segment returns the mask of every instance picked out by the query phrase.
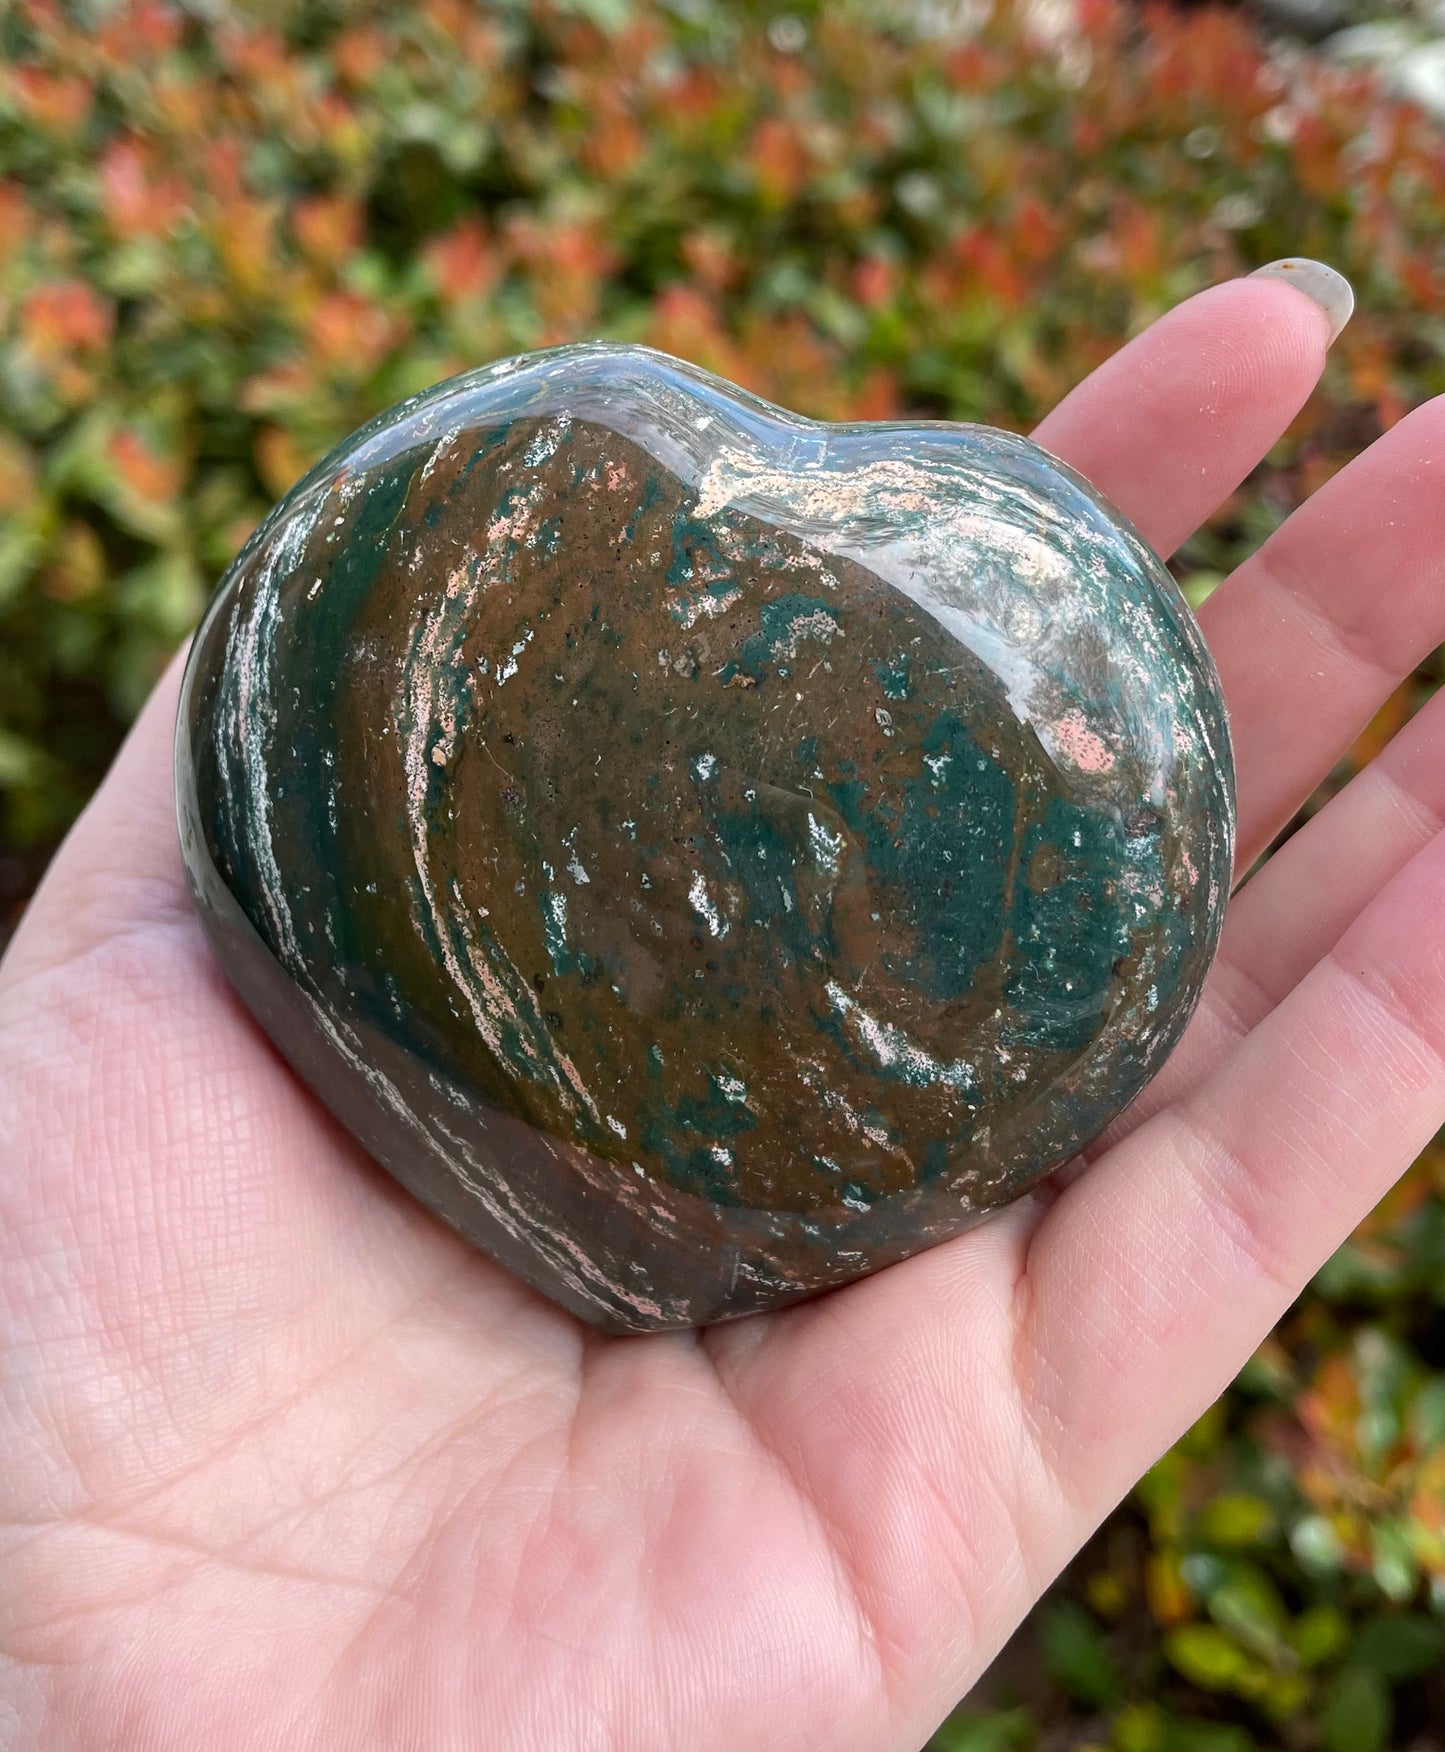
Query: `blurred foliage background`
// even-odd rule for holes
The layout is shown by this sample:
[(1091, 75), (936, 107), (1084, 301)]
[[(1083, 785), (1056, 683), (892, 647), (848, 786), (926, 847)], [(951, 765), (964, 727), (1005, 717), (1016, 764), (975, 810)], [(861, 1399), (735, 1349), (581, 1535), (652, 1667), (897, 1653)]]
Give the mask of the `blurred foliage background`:
[[(1361, 73), (1260, 37), (1241, 13), (1085, 0), (750, 7), (713, 0), (425, 0), (406, 7), (364, 0), (14, 0), (0, 8), (0, 914), (12, 918), (228, 559), (268, 505), (323, 450), (379, 408), (447, 374), (513, 352), (589, 335), (644, 339), (821, 418), (935, 415), (1024, 428), (1123, 340), (1190, 291), (1285, 253), (1320, 255), (1352, 277), (1361, 303), (1318, 392), (1272, 457), (1175, 561), (1192, 601), (1378, 431), (1445, 383), (1445, 137)], [(1114, 1516), (934, 1744), (951, 1752), (1228, 1752), (1275, 1747), (1361, 1752), (1445, 1748), (1445, 1152), (1437, 1145), (1331, 1263), (1229, 1392)], [(1331, 781), (1337, 788), (1443, 679), (1439, 656), (1402, 686)]]

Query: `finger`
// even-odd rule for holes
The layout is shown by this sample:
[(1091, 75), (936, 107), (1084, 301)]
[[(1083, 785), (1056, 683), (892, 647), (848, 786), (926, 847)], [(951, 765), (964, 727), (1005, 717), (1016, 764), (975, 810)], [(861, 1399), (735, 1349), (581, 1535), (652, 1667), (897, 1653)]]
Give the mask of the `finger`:
[(1031, 1427), (1048, 1432), (1050, 1470), (1089, 1483), (1091, 1510), (1101, 1511), (1218, 1394), (1308, 1279), (1419, 1153), (1445, 1118), (1445, 836), (1436, 835), (1367, 907), (1334, 947), (1188, 1097), (1148, 1121), (1063, 1193), (1033, 1233), (1024, 1272), (1020, 1355), (1033, 1405)]
[(0, 990), (37, 972), (72, 959), (118, 932), (144, 922), (190, 917), (176, 825), (172, 763), (174, 719), (185, 652), (173, 659), (128, 735), (108, 775), (57, 852), (0, 966)]
[(1194, 1019), (1167, 1064), (1093, 1151), (1096, 1156), (1196, 1084), (1298, 984), (1384, 886), (1445, 827), (1445, 691), (1430, 700), (1365, 770), (1285, 843), (1235, 897), (1226, 920), (1220, 950)]
[(1227, 497), (1275, 443), (1308, 397), (1321, 372), (1333, 325), (1315, 299), (1279, 279), (1248, 276), (1213, 287), (1172, 310), (1100, 366), (1045, 418), (1034, 433), (1035, 440), (1080, 472), (1129, 517), (1155, 550), (1167, 555)]
[(1400, 680), (1445, 638), (1445, 397), (1411, 413), (1320, 489), (1207, 601), (1200, 618), (1228, 699), (1235, 748), (1239, 809), (1239, 867), (1245, 869), (1314, 789)]

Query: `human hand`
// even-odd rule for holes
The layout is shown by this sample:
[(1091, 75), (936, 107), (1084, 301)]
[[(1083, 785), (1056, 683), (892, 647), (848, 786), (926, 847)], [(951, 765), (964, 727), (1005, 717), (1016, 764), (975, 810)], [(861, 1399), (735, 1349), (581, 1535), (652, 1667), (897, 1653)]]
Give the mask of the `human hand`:
[[(176, 843), (170, 759), (174, 669), (52, 868), (0, 970), (0, 1737), (18, 1752), (168, 1751), (913, 1752), (1137, 1475), (1214, 1399), (1298, 1290), (1445, 1120), (1445, 696), (1441, 696), (1237, 895), (1199, 1014), (1164, 1072), (1091, 1153), (1092, 1159), (961, 1238), (812, 1304), (699, 1333), (612, 1340), (584, 1328), (460, 1243), (366, 1160), (279, 1060), (217, 970), (186, 895)], [(1321, 490), (1209, 600), (1202, 618), (1229, 696), (1238, 763), (1241, 870), (1254, 860), (1396, 684), (1445, 634), (1445, 404), (1414, 412)], [(1299, 409), (1321, 368), (1329, 327), (1319, 307), (1279, 280), (1247, 278), (1191, 299), (1114, 357), (1045, 420), (1038, 439), (1094, 481), (1167, 553), (1234, 488)]]

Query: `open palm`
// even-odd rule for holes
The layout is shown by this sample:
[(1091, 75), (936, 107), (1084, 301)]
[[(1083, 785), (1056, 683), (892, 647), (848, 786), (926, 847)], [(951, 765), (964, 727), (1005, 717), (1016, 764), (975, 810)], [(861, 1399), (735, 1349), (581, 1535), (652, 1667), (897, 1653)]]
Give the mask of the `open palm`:
[[(913, 1752), (1128, 1485), (1220, 1390), (1301, 1285), (1445, 1120), (1445, 696), (1237, 894), (1201, 1011), (1172, 1061), (1091, 1160), (963, 1238), (804, 1307), (700, 1333), (611, 1340), (587, 1330), (466, 1248), (376, 1171), (294, 1079), (225, 985), (186, 898), (175, 841), (169, 755), (173, 672), (54, 865), (0, 973), (0, 1741), (22, 1749), (522, 1752)], [(1330, 482), (1210, 599), (1204, 618), (1235, 724), (1244, 865), (1301, 803), (1401, 676), (1445, 636), (1445, 405), (1415, 412)], [(1169, 551), (1238, 484), (1302, 404), (1323, 362), (1328, 324), (1315, 304), (1279, 280), (1245, 279), (1202, 294), (1154, 326), (1073, 393), (1037, 434)]]

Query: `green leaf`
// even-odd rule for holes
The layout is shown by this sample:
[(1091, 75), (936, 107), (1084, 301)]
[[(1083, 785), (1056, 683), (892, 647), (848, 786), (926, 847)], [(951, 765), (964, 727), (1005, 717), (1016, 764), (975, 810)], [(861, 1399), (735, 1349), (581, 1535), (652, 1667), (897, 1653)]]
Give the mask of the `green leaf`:
[(15, 519), (0, 525), (0, 607), (18, 596), (30, 577), (43, 552), (44, 540), (42, 532), (31, 524)]
[(1181, 1438), (1177, 1446), (1182, 1453), (1194, 1459), (1209, 1459), (1217, 1452), (1226, 1432), (1228, 1409), (1224, 1401), (1220, 1399), (1210, 1406)]
[(1346, 1553), (1338, 1535), (1328, 1519), (1321, 1515), (1309, 1515), (1297, 1522), (1290, 1534), (1290, 1544), (1295, 1557), (1305, 1569), (1323, 1574), (1337, 1573), (1344, 1565)]
[(627, 26), (632, 16), (632, 8), (628, 0), (567, 0), (562, 9), (583, 18), (608, 35), (615, 35)]
[(1310, 1679), (1301, 1671), (1271, 1672), (1251, 1697), (1274, 1721), (1285, 1721), (1297, 1717), (1311, 1695), (1312, 1687)]
[(991, 1711), (982, 1715), (958, 1712), (938, 1728), (926, 1752), (1023, 1752), (1034, 1743), (1037, 1733), (1037, 1725), (1032, 1715), (1025, 1709)]
[(1224, 580), (1224, 575), (1218, 571), (1201, 568), (1190, 573), (1180, 581), (1180, 588), (1190, 607), (1197, 612)]
[(105, 259), (98, 277), (108, 290), (124, 296), (142, 296), (164, 279), (170, 265), (165, 247), (158, 239), (145, 238), (132, 241), (112, 250)]
[(1178, 1626), (1165, 1639), (1165, 1656), (1183, 1677), (1203, 1689), (1215, 1691), (1236, 1691), (1256, 1678), (1259, 1665), (1218, 1625), (1194, 1623)]
[(1411, 1598), (1418, 1584), (1418, 1570), (1407, 1532), (1397, 1521), (1381, 1521), (1371, 1528), (1372, 1573), (1378, 1587), (1392, 1601), (1402, 1604)]
[(46, 765), (46, 758), (42, 750), (24, 738), (0, 728), (0, 788), (18, 788), (38, 781)]
[(1111, 1744), (1115, 1752), (1254, 1752), (1255, 1742), (1244, 1729), (1234, 1725), (1183, 1719), (1165, 1711), (1158, 1703), (1128, 1705), (1115, 1719)]
[(1334, 1659), (1348, 1644), (1350, 1636), (1349, 1621), (1337, 1608), (1327, 1605), (1317, 1605), (1307, 1609), (1290, 1627), (1289, 1640), (1301, 1663), (1306, 1667), (1316, 1667)]
[(1106, 1707), (1117, 1700), (1119, 1689), (1118, 1675), (1106, 1635), (1097, 1622), (1083, 1607), (1068, 1599), (1047, 1603), (1039, 1613), (1038, 1630), (1046, 1664), (1052, 1677), (1076, 1698), (1094, 1707)]
[(1432, 1451), (1445, 1445), (1445, 1378), (1437, 1376), (1425, 1383), (1416, 1394), (1410, 1412), (1409, 1423), (1413, 1439), (1423, 1450)]
[(1237, 1562), (1231, 1564), (1224, 1580), (1208, 1593), (1206, 1603), (1211, 1617), (1240, 1643), (1255, 1653), (1277, 1663), (1287, 1647), (1285, 1636), (1288, 1617), (1277, 1589), (1265, 1573), (1255, 1565)]
[(1135, 1487), (1135, 1495), (1149, 1517), (1152, 1533), (1156, 1541), (1178, 1536), (1183, 1522), (1183, 1492), (1189, 1469), (1188, 1462), (1178, 1450), (1170, 1450), (1148, 1471)]
[(1366, 1621), (1355, 1638), (1352, 1654), (1353, 1661), (1391, 1680), (1408, 1679), (1422, 1675), (1445, 1663), (1445, 1627), (1422, 1615), (1396, 1615), (1380, 1614)]
[(1242, 1549), (1259, 1544), (1273, 1532), (1276, 1522), (1274, 1511), (1262, 1498), (1241, 1493), (1226, 1493), (1212, 1499), (1201, 1511), (1196, 1521), (1196, 1533), (1205, 1542), (1227, 1550)]
[(1169, 1737), (1165, 1743), (1164, 1752), (1253, 1752), (1256, 1743), (1244, 1729), (1232, 1725), (1206, 1722), (1173, 1721), (1170, 1726)]
[(1384, 1680), (1378, 1673), (1361, 1666), (1347, 1666), (1336, 1678), (1326, 1698), (1321, 1720), (1321, 1743), (1326, 1752), (1385, 1752), (1390, 1736), (1393, 1714), (1390, 1692)]
[(195, 625), (205, 601), (204, 583), (192, 557), (186, 550), (161, 551), (154, 558), (130, 571), (117, 584), (116, 594), (121, 616), (130, 626), (152, 632), (164, 644), (173, 644)]
[(1156, 1703), (1131, 1704), (1119, 1712), (1113, 1727), (1113, 1745), (1116, 1752), (1164, 1752), (1166, 1741), (1166, 1726), (1163, 1712)]

